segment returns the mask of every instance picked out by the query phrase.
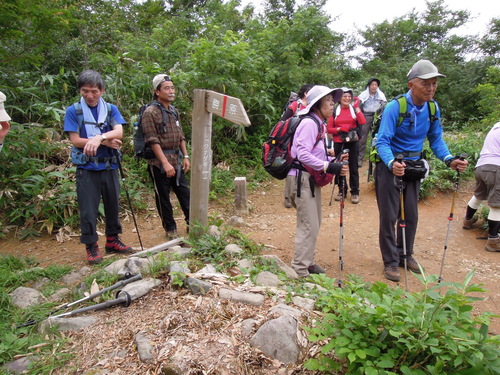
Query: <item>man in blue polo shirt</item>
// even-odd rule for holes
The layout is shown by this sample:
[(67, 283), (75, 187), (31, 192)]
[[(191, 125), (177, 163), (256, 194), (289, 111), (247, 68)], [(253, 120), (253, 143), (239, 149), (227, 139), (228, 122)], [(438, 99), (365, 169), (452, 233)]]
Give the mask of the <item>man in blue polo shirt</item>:
[(99, 249), (96, 227), (99, 203), (102, 196), (105, 215), (106, 253), (126, 254), (132, 251), (131, 247), (123, 244), (119, 236), (123, 231), (119, 219), (119, 198), (120, 186), (118, 173), (119, 149), (122, 143), (123, 132), (122, 125), (126, 123), (116, 106), (106, 103), (102, 98), (105, 88), (105, 83), (100, 74), (93, 70), (87, 70), (78, 75), (77, 86), (81, 96), (80, 101), (67, 108), (64, 123), (64, 131), (68, 133), (72, 145), (72, 161), (77, 167), (76, 174), (77, 194), (80, 216), (81, 242), (86, 245), (87, 259), (90, 264), (100, 263), (103, 259)]
[[(425, 177), (425, 169), (418, 166), (423, 164), (422, 152), (426, 137), (434, 154), (451, 168), (461, 172), (465, 170), (467, 162), (451, 155), (442, 137), (442, 130), (440, 122), (440, 110), (436, 103), (436, 115), (432, 117), (429, 103), (435, 95), (438, 77), (445, 77), (429, 60), (421, 60), (414, 64), (407, 76), (409, 90), (405, 95), (407, 103), (407, 115), (399, 125), (400, 108), (398, 100), (392, 100), (385, 108), (380, 126), (376, 147), (381, 159), (376, 165), (375, 176), (376, 197), (379, 210), (379, 243), (384, 263), (384, 277), (397, 283), (400, 279), (399, 267), (405, 267), (404, 255), (406, 251), (406, 267), (413, 272), (420, 273), (419, 263), (413, 258), (413, 248), (418, 219), (418, 198), (421, 180)], [(401, 215), (400, 198), (401, 188), (403, 189), (404, 205), (405, 231), (402, 225), (398, 225), (397, 236), (395, 227), (396, 223), (401, 224)], [(405, 232), (405, 241), (403, 241), (403, 232)], [(412, 169), (410, 164), (416, 164)]]

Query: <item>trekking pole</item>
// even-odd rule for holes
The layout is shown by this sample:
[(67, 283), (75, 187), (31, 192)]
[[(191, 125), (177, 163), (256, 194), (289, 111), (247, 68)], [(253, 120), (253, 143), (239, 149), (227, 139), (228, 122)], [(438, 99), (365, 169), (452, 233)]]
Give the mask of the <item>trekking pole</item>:
[[(55, 310), (49, 313), (49, 316), (46, 318), (53, 316), (56, 312), (67, 309), (75, 305), (95, 298), (107, 292), (121, 287), (138, 280), (142, 279), (142, 275), (140, 274), (133, 276), (126, 274), (126, 278), (110, 286), (88, 296), (80, 299), (71, 303), (65, 304), (59, 307)], [(34, 320), (30, 320), (16, 327), (17, 328), (33, 325), (39, 322)]]
[[(442, 278), (446, 253), (447, 250), (450, 231), (452, 220), (453, 222), (455, 202), (459, 187), (460, 173), (457, 169), (457, 174), (456, 176), (454, 190), (452, 199), (452, 203), (450, 213), (448, 219), (448, 225), (443, 252), (440, 269), (440, 273), (438, 279), (438, 283), (441, 283), (443, 279)], [(459, 156), (459, 160), (464, 160), (469, 156), (464, 153)]]
[[(343, 149), (341, 153), (333, 160), (336, 161), (340, 160), (341, 156), (349, 153), (350, 150), (348, 149)], [(332, 191), (329, 203), (329, 206), (331, 206), (333, 201), (335, 186), (334, 184), (333, 186)], [(340, 180), (340, 175), (339, 178)]]
[[(341, 191), (340, 212), (340, 227), (339, 250), (339, 272), (338, 279), (337, 283), (339, 288), (342, 288), (342, 274), (344, 262), (343, 259), (343, 241), (344, 237), (343, 218), (344, 209), (345, 195), (345, 190), (344, 192), (345, 184), (345, 176), (343, 176), (342, 181)], [(342, 161), (341, 164), (344, 165), (348, 164), (348, 161)]]
[[(400, 202), (400, 211), (401, 213), (399, 223), (402, 232), (403, 250), (404, 263), (405, 277), (405, 291), (408, 291), (408, 274), (407, 259), (406, 238), (405, 233), (406, 235), (406, 229), (405, 216), (403, 191), (404, 189), (402, 175), (399, 178)], [(399, 154), (397, 157), (397, 162), (401, 164), (403, 163), (403, 155)]]
[(144, 250), (140, 234), (135, 215), (133, 210), (132, 205), (131, 199), (127, 188), (125, 182), (125, 177), (122, 166), (118, 151), (116, 151), (116, 154), (117, 162), (122, 180), (122, 184), (124, 188), (129, 205), (133, 220), (136, 231), (142, 252)]
[(117, 305), (122, 305), (126, 307), (130, 306), (132, 300), (130, 295), (126, 292), (122, 290), (118, 290), (115, 296), (115, 299), (106, 301), (105, 302), (90, 306), (81, 308), (79, 309), (53, 316), (48, 317), (48, 319), (52, 319), (75, 315), (83, 312), (92, 311), (96, 311), (101, 310)]

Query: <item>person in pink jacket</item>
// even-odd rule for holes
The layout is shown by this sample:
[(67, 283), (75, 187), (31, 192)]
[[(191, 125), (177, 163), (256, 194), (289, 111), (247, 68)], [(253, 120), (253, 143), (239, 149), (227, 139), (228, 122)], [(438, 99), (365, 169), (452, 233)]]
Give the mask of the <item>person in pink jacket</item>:
[[(360, 102), (359, 98), (354, 98), (354, 103), (351, 104), (354, 96), (352, 90), (347, 88), (343, 87), (343, 95), (340, 101), (340, 105), (336, 106), (333, 116), (329, 118), (327, 129), (328, 133), (333, 135), (334, 149), (336, 155), (340, 153), (345, 149), (349, 149), (349, 181), (351, 197), (351, 201), (354, 205), (359, 203), (359, 181), (358, 164), (359, 142), (361, 134), (361, 126), (365, 124), (366, 120), (359, 106)], [(342, 199), (342, 194), (345, 197), (349, 188), (345, 177), (338, 179), (334, 182), (339, 185), (339, 195), (334, 199), (338, 201)]]

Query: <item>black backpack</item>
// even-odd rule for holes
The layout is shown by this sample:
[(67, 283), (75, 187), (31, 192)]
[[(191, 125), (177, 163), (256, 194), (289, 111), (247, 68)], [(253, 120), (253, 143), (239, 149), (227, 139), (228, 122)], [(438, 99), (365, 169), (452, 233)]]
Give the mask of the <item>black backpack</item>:
[[(265, 170), (272, 176), (280, 180), (285, 179), (293, 165), (295, 160), (290, 154), (290, 152), (294, 135), (297, 128), (300, 123), (307, 115), (302, 117), (295, 116), (291, 117), (286, 120), (281, 120), (274, 126), (269, 135), (267, 140), (262, 147), (262, 160)], [(314, 117), (310, 117), (318, 124), (318, 136), (315, 145), (321, 140), (321, 125)]]
[(171, 114), (175, 116), (175, 117), (178, 122), (178, 112), (176, 108), (172, 105), (170, 105), (170, 109), (165, 108), (162, 104), (157, 101), (153, 101), (140, 107), (137, 117), (137, 119), (134, 123), (134, 130), (135, 130), (133, 139), (135, 155), (136, 159), (152, 159), (156, 157), (153, 151), (150, 146), (146, 144), (142, 127), (142, 120), (144, 112), (150, 105), (154, 105), (158, 107), (162, 112), (162, 117), (163, 131), (166, 132), (167, 114)]

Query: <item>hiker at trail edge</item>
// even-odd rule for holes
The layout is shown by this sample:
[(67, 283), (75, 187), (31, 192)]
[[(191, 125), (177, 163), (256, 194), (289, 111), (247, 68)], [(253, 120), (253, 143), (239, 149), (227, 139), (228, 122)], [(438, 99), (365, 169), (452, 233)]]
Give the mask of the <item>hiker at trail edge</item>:
[(127, 254), (131, 252), (132, 248), (124, 244), (118, 235), (122, 233), (122, 228), (119, 218), (119, 202), (120, 184), (118, 172), (118, 164), (121, 156), (119, 150), (122, 144), (123, 127), (126, 123), (116, 106), (105, 102), (102, 97), (105, 91), (105, 84), (101, 74), (93, 70), (87, 70), (78, 75), (77, 86), (81, 96), (80, 101), (67, 108), (64, 123), (64, 130), (69, 136), (70, 140), (73, 145), (71, 155), (72, 162), (77, 166), (76, 173), (76, 189), (80, 215), (81, 243), (85, 244), (88, 263), (93, 264), (100, 263), (102, 259), (98, 243), (98, 235), (96, 229), (99, 205), (101, 198), (103, 202), (105, 218), (105, 230), (106, 238), (105, 249), (107, 253)]
[(145, 140), (154, 152), (155, 158), (148, 159), (148, 170), (154, 185), (155, 198), (156, 204), (167, 238), (171, 239), (177, 237), (177, 225), (174, 218), (172, 205), (170, 199), (170, 191), (173, 190), (178, 200), (184, 215), (189, 230), (190, 189), (185, 175), (191, 167), (184, 134), (179, 119), (179, 114), (177, 110), (172, 104), (175, 98), (175, 87), (171, 78), (165, 74), (158, 74), (153, 79), (154, 99), (159, 105), (150, 105), (143, 113), (142, 124)]
[(292, 204), (297, 210), (296, 234), (294, 248), (294, 255), (291, 266), (301, 278), (312, 274), (325, 273), (324, 269), (314, 262), (316, 243), (320, 228), (322, 215), (321, 208), (321, 188), (311, 179), (313, 171), (322, 171), (329, 174), (346, 175), (348, 166), (334, 160), (326, 154), (326, 150), (324, 142), (326, 131), (326, 122), (333, 113), (334, 103), (339, 101), (343, 90), (330, 88), (323, 86), (314, 86), (307, 94), (308, 106), (296, 114), (303, 118), (296, 130), (291, 149), (291, 156), (304, 166), (311, 169), (311, 173), (303, 168), (291, 168), (289, 174), (292, 179), (290, 198)]
[(358, 167), (362, 167), (363, 162), (366, 151), (367, 140), (369, 138), (373, 123), (375, 114), (387, 101), (385, 94), (380, 89), (380, 80), (376, 78), (371, 78), (368, 82), (365, 89), (358, 97), (361, 102), (361, 106), (363, 114), (367, 122), (362, 127), (361, 137), (359, 143)]
[(4, 102), (6, 101), (6, 97), (4, 93), (0, 91), (0, 152), (1, 152), (3, 145), (4, 140), (10, 130), (10, 125), (9, 121), (11, 120), (10, 116), (7, 113), (4, 108)]
[[(303, 109), (307, 106), (307, 94), (309, 90), (314, 86), (310, 84), (306, 84), (302, 85), (298, 93), (298, 100), (293, 101), (288, 107), (281, 119), (281, 121), (285, 121), (289, 118), (293, 116), (299, 111)], [(284, 205), (287, 209), (292, 207), (290, 200), (291, 177), (287, 177), (285, 182), (284, 195)]]
[[(340, 154), (343, 149), (349, 149), (349, 184), (347, 184), (346, 177), (335, 177), (335, 184), (339, 186), (339, 193), (335, 198), (336, 201), (341, 201), (342, 197), (346, 197), (348, 189), (350, 188), (351, 198), (351, 203), (355, 204), (359, 204), (359, 173), (358, 168), (359, 138), (366, 120), (359, 106), (360, 102), (358, 98), (354, 98), (353, 91), (345, 87), (342, 88), (343, 94), (339, 104), (335, 107), (333, 116), (328, 119), (328, 133), (333, 136), (335, 154)], [(344, 191), (341, 190), (343, 186)]]
[(476, 182), (474, 193), (468, 203), (465, 216), (463, 223), (463, 229), (472, 229), (476, 219), (474, 215), (481, 205), (483, 201), (487, 201), (489, 211), (487, 219), (488, 223), (488, 237), (485, 246), (486, 250), (492, 252), (500, 252), (500, 237), (499, 237), (500, 223), (500, 122), (497, 122), (488, 133), (484, 141), (480, 156), (476, 164), (474, 173)]
[[(384, 275), (387, 279), (397, 282), (401, 279), (399, 267), (404, 267), (404, 251), (407, 255), (406, 260), (408, 270), (420, 274), (419, 264), (414, 258), (414, 243), (418, 220), (418, 198), (421, 180), (428, 174), (428, 165), (422, 152), (426, 137), (434, 154), (453, 170), (464, 171), (469, 162), (451, 154), (442, 136), (439, 106), (434, 102), (437, 107), (435, 118), (431, 118), (430, 104), (436, 92), (439, 77), (445, 77), (429, 60), (421, 60), (414, 64), (407, 76), (409, 90), (405, 95), (407, 102), (407, 111), (401, 124), (398, 124), (400, 110), (398, 100), (392, 100), (385, 108), (380, 126), (376, 147), (381, 159), (376, 165), (375, 174), (375, 183), (376, 195), (379, 212), (379, 243), (384, 265)], [(403, 188), (405, 224), (405, 230), (401, 226), (400, 188)], [(397, 160), (400, 155), (404, 158), (401, 162)], [(401, 237), (405, 231), (405, 242)]]

